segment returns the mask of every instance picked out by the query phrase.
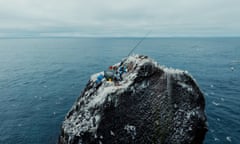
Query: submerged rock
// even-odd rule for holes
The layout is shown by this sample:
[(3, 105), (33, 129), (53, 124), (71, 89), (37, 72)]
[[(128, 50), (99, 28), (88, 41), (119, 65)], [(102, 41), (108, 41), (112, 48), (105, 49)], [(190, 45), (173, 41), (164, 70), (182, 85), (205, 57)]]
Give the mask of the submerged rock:
[(99, 74), (103, 74), (103, 72), (92, 75), (88, 83), (82, 93), (66, 116), (61, 128), (58, 144), (117, 144), (119, 143), (124, 144), (132, 143), (145, 144), (155, 143), (160, 144), (199, 144), (203, 143), (204, 137), (207, 131), (206, 120), (206, 116), (204, 112), (205, 102), (203, 94), (192, 77), (186, 72), (161, 66), (151, 59), (145, 56), (134, 55), (129, 57), (114, 66), (124, 65), (128, 67), (128, 72), (123, 75), (123, 80), (118, 83), (106, 81), (102, 81), (101, 85), (96, 87), (95, 82)]

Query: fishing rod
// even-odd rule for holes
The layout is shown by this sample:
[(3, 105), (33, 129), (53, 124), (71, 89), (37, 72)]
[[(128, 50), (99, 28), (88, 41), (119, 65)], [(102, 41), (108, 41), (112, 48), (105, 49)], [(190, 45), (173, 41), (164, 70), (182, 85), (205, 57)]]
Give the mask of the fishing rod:
[(142, 39), (141, 38), (139, 42), (138, 40), (138, 42), (131, 50), (128, 55), (125, 59), (125, 60), (122, 60), (120, 64), (120, 66), (121, 66), (127, 58), (128, 57), (129, 57), (134, 50), (139, 46), (144, 39), (146, 39), (146, 37), (151, 33), (151, 29), (150, 31), (148, 31)]
[(134, 50), (140, 45), (142, 41), (146, 39), (146, 37), (151, 33), (151, 29), (150, 31), (148, 31), (142, 39), (135, 45), (129, 53), (128, 56), (129, 57)]

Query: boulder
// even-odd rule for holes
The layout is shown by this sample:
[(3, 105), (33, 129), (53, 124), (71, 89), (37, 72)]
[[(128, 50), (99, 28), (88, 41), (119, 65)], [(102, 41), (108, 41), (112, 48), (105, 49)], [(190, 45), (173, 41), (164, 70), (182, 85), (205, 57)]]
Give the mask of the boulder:
[(127, 67), (127, 72), (122, 75), (123, 81), (108, 81), (103, 79), (100, 84), (96, 85), (96, 80), (99, 75), (105, 74), (102, 72), (92, 75), (85, 88), (66, 116), (61, 127), (61, 133), (58, 142), (60, 144), (148, 144), (199, 144), (203, 143), (205, 135), (207, 131), (204, 96), (196, 82), (188, 72), (161, 66), (151, 59), (146, 56), (133, 55), (114, 65), (116, 67), (123, 66)]

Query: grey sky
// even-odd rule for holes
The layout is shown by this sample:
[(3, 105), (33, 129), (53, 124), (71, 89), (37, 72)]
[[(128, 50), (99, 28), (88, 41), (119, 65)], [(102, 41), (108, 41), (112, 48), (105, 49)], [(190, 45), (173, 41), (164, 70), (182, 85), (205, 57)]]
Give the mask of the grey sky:
[(154, 0), (37, 0), (0, 0), (0, 37), (7, 36), (140, 36), (144, 35), (147, 31), (152, 30), (151, 36), (240, 36), (240, 0)]

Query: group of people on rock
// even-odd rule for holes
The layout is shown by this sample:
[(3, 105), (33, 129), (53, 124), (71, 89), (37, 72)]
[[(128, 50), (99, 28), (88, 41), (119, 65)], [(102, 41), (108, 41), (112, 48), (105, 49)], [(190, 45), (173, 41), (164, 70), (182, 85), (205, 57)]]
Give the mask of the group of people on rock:
[(123, 73), (127, 73), (128, 71), (127, 67), (123, 65), (118, 66), (120, 67), (116, 66), (110, 66), (108, 70), (104, 71), (104, 75), (101, 74), (97, 76), (97, 78), (95, 82), (97, 83), (95, 84), (100, 84), (104, 78), (108, 81), (118, 82), (123, 80), (123, 76), (122, 78)]

